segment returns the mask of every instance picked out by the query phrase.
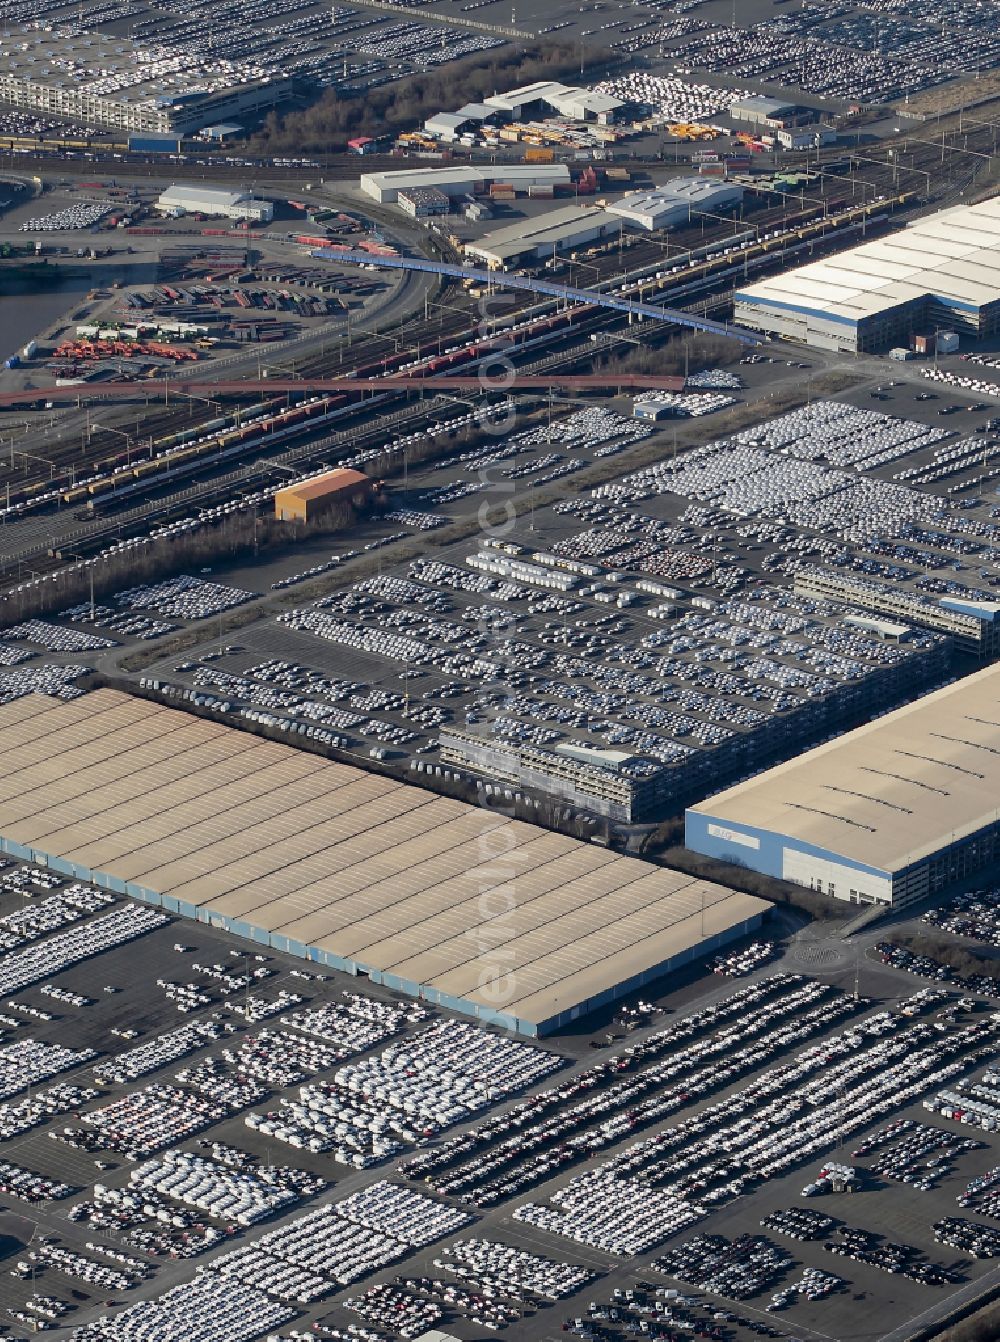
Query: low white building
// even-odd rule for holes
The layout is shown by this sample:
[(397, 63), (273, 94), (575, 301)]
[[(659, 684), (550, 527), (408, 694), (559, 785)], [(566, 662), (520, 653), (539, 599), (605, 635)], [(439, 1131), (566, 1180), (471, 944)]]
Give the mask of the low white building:
[(760, 95), (752, 95), (735, 101), (730, 105), (729, 114), (733, 120), (773, 129), (792, 122), (795, 118), (798, 110), (795, 105), (784, 101)]
[(183, 214), (196, 214), (255, 222), (270, 222), (273, 217), (273, 205), (269, 201), (253, 198), (249, 192), (209, 186), (177, 184), (169, 187), (161, 194), (157, 202), (157, 207), (162, 213), (174, 215)]
[(699, 177), (691, 177), (669, 182), (648, 192), (633, 193), (607, 205), (608, 210), (634, 226), (649, 231), (683, 226), (700, 213), (715, 214), (739, 205), (743, 197), (743, 188), (737, 184), (721, 180)]
[(624, 103), (613, 96), (578, 87), (550, 81), (542, 81), (515, 89), (503, 94), (495, 94), (483, 99), (486, 104), (504, 112), (510, 120), (529, 120), (535, 113), (554, 114), (572, 119), (607, 124), (613, 121)]
[(465, 244), (464, 249), (466, 256), (485, 262), (489, 267), (502, 267), (539, 262), (611, 235), (617, 236), (622, 226), (619, 219), (604, 209), (573, 204), (551, 211), (535, 219), (524, 219)]
[(775, 137), (780, 147), (787, 150), (800, 151), (805, 149), (833, 144), (838, 140), (837, 131), (831, 127), (820, 125), (776, 130)]
[(488, 183), (499, 181), (511, 183), (516, 190), (525, 190), (532, 185), (569, 185), (571, 178), (566, 164), (506, 165), (484, 165), (437, 168), (393, 170), (362, 175), (359, 184), (360, 190), (380, 203), (395, 203), (399, 191), (435, 187), (452, 197), (473, 194), (483, 191)]
[(467, 118), (457, 113), (439, 112), (425, 120), (424, 129), (426, 133), (446, 143), (452, 143), (462, 134), (470, 123)]

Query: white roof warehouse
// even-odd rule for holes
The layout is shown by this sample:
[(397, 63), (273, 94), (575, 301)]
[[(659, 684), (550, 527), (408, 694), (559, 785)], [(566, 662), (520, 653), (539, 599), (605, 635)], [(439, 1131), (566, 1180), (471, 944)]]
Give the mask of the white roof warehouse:
[(381, 172), (361, 175), (359, 186), (363, 192), (381, 203), (395, 203), (399, 191), (428, 187), (436, 187), (451, 196), (460, 196), (484, 190), (487, 184), (499, 181), (512, 183), (516, 190), (524, 190), (533, 185), (568, 185), (571, 179), (569, 169), (565, 164), (531, 165), (470, 166)]
[(161, 194), (157, 202), (157, 208), (164, 213), (200, 214), (259, 222), (269, 222), (273, 217), (273, 205), (269, 201), (253, 198), (249, 192), (202, 185), (172, 185)]
[(854, 903), (909, 904), (1000, 858), (1000, 666), (994, 665), (703, 801), (686, 812), (686, 845), (695, 851), (809, 887), (829, 896)]
[(740, 288), (734, 295), (736, 321), (746, 326), (822, 348), (867, 353), (907, 343), (911, 334), (940, 326), (984, 338), (1000, 332), (1000, 196), (976, 204), (945, 209), (879, 239)]

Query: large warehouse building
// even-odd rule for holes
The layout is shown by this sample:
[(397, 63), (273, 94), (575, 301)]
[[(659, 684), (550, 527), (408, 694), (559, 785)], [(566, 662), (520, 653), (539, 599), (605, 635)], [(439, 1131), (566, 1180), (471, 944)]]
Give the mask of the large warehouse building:
[(908, 344), (913, 335), (941, 328), (983, 338), (1000, 333), (1000, 196), (976, 204), (943, 210), (889, 235), (738, 289), (733, 297), (735, 322), (819, 348), (852, 352), (873, 352)]
[(70, 702), (30, 695), (0, 707), (0, 851), (282, 950), (531, 1036), (549, 1033), (604, 1004), (757, 928), (769, 905), (758, 899), (414, 787), (117, 691), (100, 689)]
[(648, 231), (686, 226), (700, 214), (731, 210), (742, 204), (743, 188), (738, 184), (701, 177), (677, 179), (647, 192), (633, 193), (607, 205), (607, 209), (628, 223)]
[(548, 212), (532, 220), (521, 219), (515, 224), (490, 232), (478, 240), (464, 243), (464, 255), (483, 261), (491, 268), (535, 263), (603, 238), (620, 235), (622, 223), (616, 216), (601, 208), (569, 205)]
[(834, 898), (860, 904), (905, 905), (937, 892), (1000, 858), (1000, 667), (994, 666), (954, 683), (865, 726), (712, 797), (686, 812), (686, 845), (693, 850), (814, 889)]
[(359, 182), (360, 190), (380, 203), (395, 203), (400, 190), (436, 188), (453, 197), (479, 193), (485, 190), (488, 184), (495, 182), (509, 183), (517, 190), (526, 190), (531, 186), (568, 186), (571, 180), (568, 166), (564, 164), (538, 164), (526, 165), (506, 164), (490, 166), (479, 164), (441, 168), (409, 169), (363, 174)]
[(163, 191), (157, 201), (157, 209), (164, 213), (176, 215), (195, 214), (256, 222), (270, 222), (273, 217), (273, 206), (270, 201), (254, 198), (249, 191), (202, 185), (175, 184)]
[(585, 121), (592, 120), (605, 124), (610, 124), (625, 105), (621, 100), (601, 92), (576, 86), (567, 86), (558, 82), (541, 81), (517, 88), (506, 93), (491, 95), (483, 99), (485, 104), (502, 112), (509, 120), (527, 120), (537, 115), (546, 116), (556, 114), (569, 119)]

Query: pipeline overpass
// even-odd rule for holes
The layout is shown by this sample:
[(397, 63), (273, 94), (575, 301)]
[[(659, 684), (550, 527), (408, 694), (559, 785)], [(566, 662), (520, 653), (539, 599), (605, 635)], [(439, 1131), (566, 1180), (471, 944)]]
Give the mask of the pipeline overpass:
[(598, 289), (582, 289), (503, 271), (466, 267), (419, 258), (379, 255), (348, 248), (325, 247), (311, 249), (308, 254), (315, 258), (362, 266), (425, 272), (478, 283), (494, 288), (512, 288), (576, 303), (607, 308), (632, 316), (664, 322), (734, 339), (748, 345), (764, 343), (763, 337), (735, 324), (718, 322), (685, 311), (637, 301)]
[(560, 392), (664, 390), (674, 392), (684, 391), (684, 377), (626, 373), (594, 375), (567, 375), (555, 372), (548, 375), (521, 375), (485, 377), (470, 374), (427, 377), (410, 374), (388, 374), (373, 378), (350, 377), (242, 380), (223, 381), (168, 379), (81, 382), (0, 392), (0, 408), (42, 403), (79, 404), (94, 402), (169, 402), (171, 395), (191, 396), (204, 400), (263, 396), (288, 393), (315, 395), (350, 393), (362, 396), (391, 389), (438, 394), (454, 391), (473, 392), (547, 391), (551, 388)]

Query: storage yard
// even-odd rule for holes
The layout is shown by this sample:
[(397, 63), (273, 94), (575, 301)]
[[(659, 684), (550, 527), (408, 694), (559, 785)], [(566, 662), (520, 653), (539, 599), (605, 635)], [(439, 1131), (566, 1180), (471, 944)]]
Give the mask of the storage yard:
[[(28, 687), (54, 649), (78, 664), (88, 649), (112, 666), (123, 648), (148, 646), (140, 676), (149, 693), (236, 721), (265, 723), (291, 741), (305, 736), (347, 758), (453, 793), (480, 780), (526, 796), (535, 809), (563, 805), (601, 827), (669, 816), (764, 759), (780, 759), (936, 683), (964, 659), (991, 654), (996, 604), (992, 505), (957, 506), (977, 485), (950, 495), (897, 480), (952, 455), (948, 487), (979, 479), (991, 438), (974, 434), (969, 414), (955, 430), (914, 389), (878, 393), (907, 399), (894, 416), (848, 402), (818, 402), (729, 439), (713, 439), (710, 417), (698, 420), (702, 444), (673, 459), (668, 452), (676, 429), (593, 408), (509, 436), (502, 449), (488, 444), (417, 465), (430, 437), (418, 430), (381, 445), (344, 451), (341, 467), (377, 477), (391, 461), (415, 463), (386, 487), (385, 512), (362, 521), (347, 548), (317, 538), (286, 555), (231, 566), (208, 581), (192, 576), (183, 608), (169, 596), (121, 594), (47, 616), (53, 635), (33, 627), (8, 629), (3, 642), (22, 663), (4, 674)], [(482, 473), (487, 469), (521, 500), (517, 527), (503, 543), (435, 539), (491, 498)], [(213, 623), (224, 608), (208, 596), (215, 583), (264, 605), (236, 635), (223, 636)], [(157, 654), (155, 640), (181, 625), (196, 636), (183, 655)], [(627, 469), (633, 453), (654, 449), (658, 433), (668, 455), (654, 467)], [(254, 505), (272, 511), (288, 474), (277, 473)], [(562, 496), (563, 485), (597, 468), (606, 482)], [(869, 615), (838, 604), (856, 589), (871, 596)], [(296, 589), (317, 579), (331, 584), (327, 594), (303, 600)], [(425, 535), (432, 549), (425, 557), (392, 559)], [(768, 444), (795, 443), (802, 454), (769, 461)], [(759, 363), (740, 368), (750, 384), (769, 375)], [(831, 519), (818, 535), (811, 520), (826, 511)], [(898, 540), (881, 539), (894, 512)], [(622, 639), (634, 649), (626, 662), (617, 650)]]
[[(214, 711), (273, 724), (292, 736), (306, 730), (359, 757), (399, 763), (431, 787), (480, 778), (620, 824), (661, 817), (711, 790), (711, 780), (745, 773), (751, 760), (782, 757), (944, 678), (949, 659), (983, 655), (995, 633), (989, 512), (953, 507), (945, 497), (896, 483), (906, 461), (933, 461), (971, 430), (946, 430), (929, 403), (911, 399), (912, 420), (844, 403), (820, 402), (725, 442), (710, 441), (654, 468), (609, 475), (616, 456), (626, 458), (659, 431), (668, 447), (674, 430), (591, 410), (432, 466), (414, 467), (404, 499), (363, 530), (364, 542), (326, 564), (264, 569), (281, 611), (239, 630), (240, 649), (217, 656), (224, 641), (210, 629), (184, 660), (148, 658), (142, 676), (153, 693), (189, 697)], [(525, 490), (517, 527), (503, 543), (433, 541), (439, 525), (469, 516), (484, 497), (482, 470)], [(853, 583), (884, 589), (893, 605), (867, 617), (835, 602)], [(835, 505), (851, 523), (842, 537), (816, 535), (808, 518)], [(426, 533), (434, 556), (392, 566), (392, 546)], [(775, 474), (766, 462), (766, 444), (794, 441), (804, 453)], [(557, 488), (601, 463), (607, 483), (561, 498)], [(879, 530), (895, 508), (901, 537), (889, 548), (865, 526), (863, 504)], [(294, 588), (324, 572), (334, 585), (330, 594), (303, 604)], [(812, 595), (806, 582), (814, 571), (828, 572), (843, 587)], [(351, 564), (378, 555), (379, 573), (351, 581)], [(419, 435), (398, 440), (398, 454), (419, 450)], [(954, 553), (965, 554), (966, 576), (956, 573)], [(808, 459), (820, 450), (830, 465), (816, 468)], [(625, 662), (617, 649), (622, 639), (635, 650)], [(351, 464), (364, 472), (368, 457), (358, 452)], [(72, 618), (93, 632), (84, 608)], [(740, 494), (727, 483), (738, 470)]]
[[(758, 1336), (883, 1338), (983, 1292), (997, 1251), (995, 1023), (984, 998), (921, 984), (874, 956), (805, 970), (809, 942), (726, 960), (730, 975), (653, 983), (595, 1035), (578, 1034), (542, 1047), (462, 1021), (437, 1005), (228, 934), (203, 915), (195, 922), (68, 874), (7, 858), (0, 875), (5, 1030), (0, 1128), (11, 1247), (0, 1289), (8, 1336), (27, 1336), (33, 1319), (51, 1320), (54, 1338), (173, 1341), (202, 1317), (237, 1342), (319, 1326), (320, 1335), (346, 1337), (354, 1323), (406, 1340), (433, 1326), (470, 1340), (485, 1327), (511, 1339), (589, 1332), (616, 1340), (645, 1319), (661, 1338), (688, 1336), (693, 1326), (728, 1342)], [(968, 1093), (963, 1123), (945, 1096)], [(77, 711), (87, 700), (41, 712)]]
[(503, 7), (488, 0), (327, 7), (237, 0), (31, 6), (0, 0), (0, 300), (7, 322), (0, 404), (0, 1342), (303, 1342), (629, 1341), (932, 1342), (1000, 1291), (1000, 1015), (996, 667), (1000, 646), (1000, 363), (994, 299), (999, 45), (993, 12), (968, 0), (798, 6), (770, 0)]

